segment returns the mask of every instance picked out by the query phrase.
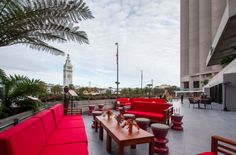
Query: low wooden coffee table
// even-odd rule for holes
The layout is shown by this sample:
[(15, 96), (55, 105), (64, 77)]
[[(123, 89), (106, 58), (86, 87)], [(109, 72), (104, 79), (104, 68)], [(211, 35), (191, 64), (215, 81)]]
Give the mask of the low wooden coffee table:
[(122, 128), (119, 126), (117, 126), (117, 123), (115, 119), (113, 118), (112, 117), (109, 121), (107, 118), (107, 117), (100, 116), (96, 116), (96, 119), (99, 124), (99, 136), (100, 140), (103, 140), (103, 128), (107, 133), (107, 137), (106, 146), (107, 152), (111, 153), (111, 145), (112, 145), (111, 141), (112, 139), (118, 144), (119, 150), (118, 154), (120, 155), (124, 155), (124, 147), (127, 146), (134, 146), (131, 148), (136, 148), (134, 147), (136, 144), (149, 143), (149, 155), (154, 155), (154, 135), (146, 131), (142, 130), (143, 129), (138, 130), (134, 127), (133, 126), (133, 131), (131, 135), (126, 128)]

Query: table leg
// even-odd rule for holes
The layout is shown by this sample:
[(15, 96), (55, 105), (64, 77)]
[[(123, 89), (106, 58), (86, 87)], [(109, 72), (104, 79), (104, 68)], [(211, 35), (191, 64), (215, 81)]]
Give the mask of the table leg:
[(131, 149), (136, 149), (136, 145), (131, 145)]
[(149, 155), (154, 155), (154, 141), (152, 142), (150, 142), (149, 145)]
[(99, 131), (98, 130), (98, 123), (95, 118), (95, 132)]
[(100, 123), (99, 130), (99, 139), (102, 140), (103, 140), (103, 128)]
[(106, 148), (108, 153), (111, 153), (111, 148), (112, 142), (111, 144), (112, 140), (111, 142), (111, 137), (108, 133), (107, 135)]
[(119, 151), (118, 155), (124, 155), (124, 146), (121, 144), (119, 144)]

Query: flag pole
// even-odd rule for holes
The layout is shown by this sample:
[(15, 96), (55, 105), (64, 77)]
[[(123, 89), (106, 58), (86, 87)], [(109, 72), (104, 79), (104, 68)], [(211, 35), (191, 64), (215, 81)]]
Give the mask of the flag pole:
[(118, 62), (119, 58), (119, 44), (117, 43), (114, 44), (118, 47), (117, 48), (116, 58), (117, 70), (117, 81), (115, 82), (117, 86), (117, 93), (116, 91), (117, 95), (117, 100), (119, 96), (119, 83), (120, 85), (119, 80), (119, 60)]

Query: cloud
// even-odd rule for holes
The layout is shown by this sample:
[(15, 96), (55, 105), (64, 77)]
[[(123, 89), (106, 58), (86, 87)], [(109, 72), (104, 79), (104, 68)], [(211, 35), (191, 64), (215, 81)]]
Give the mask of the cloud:
[[(78, 43), (54, 44), (57, 47), (63, 50), (71, 55), (71, 61), (74, 68), (73, 83), (76, 85), (87, 85), (90, 81), (93, 86), (108, 87), (110, 86), (115, 87), (116, 75), (116, 49), (115, 42), (119, 42), (119, 56), (120, 78), (121, 87), (140, 87), (140, 70), (143, 70), (144, 76), (144, 85), (151, 82), (152, 78), (155, 85), (168, 84), (179, 85), (179, 42), (180, 34), (179, 5), (179, 0), (154, 0), (150, 1), (138, 0), (106, 0), (100, 1), (86, 0), (95, 17), (93, 20), (83, 21), (79, 24), (81, 30), (87, 31), (90, 43), (89, 45), (79, 45)], [(15, 45), (17, 46), (4, 47), (0, 48), (0, 68), (4, 68), (7, 73), (20, 73), (30, 77), (39, 78), (49, 83), (58, 83), (62, 84), (63, 78), (62, 73), (65, 57), (51, 55), (47, 53), (35, 51), (23, 46)]]

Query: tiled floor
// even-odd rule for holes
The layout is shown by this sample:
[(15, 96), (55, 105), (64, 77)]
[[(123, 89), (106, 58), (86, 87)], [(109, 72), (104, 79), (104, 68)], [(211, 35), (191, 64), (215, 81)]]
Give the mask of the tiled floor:
[[(193, 155), (200, 152), (206, 151), (210, 151), (210, 139), (212, 135), (218, 135), (222, 136), (236, 140), (236, 112), (226, 112), (222, 111), (221, 105), (217, 104), (213, 104), (213, 109), (200, 109), (189, 107), (187, 99), (182, 106), (179, 101), (175, 101), (174, 104), (175, 107), (180, 107), (181, 112), (184, 116), (183, 122), (184, 130), (183, 132), (179, 131), (169, 130), (168, 137), (169, 141), (168, 145), (170, 150), (169, 155)], [(118, 148), (115, 142), (112, 143), (113, 148), (112, 149), (112, 153), (110, 154), (106, 152), (106, 146), (105, 141), (106, 143), (105, 135), (103, 141), (100, 141), (98, 137), (98, 133), (95, 133), (91, 126), (92, 117), (90, 116), (84, 115), (84, 120), (86, 125), (86, 129), (89, 143), (88, 142), (88, 147), (90, 155), (117, 155)], [(125, 155), (148, 155), (148, 144), (143, 144), (141, 145), (137, 145), (137, 149), (130, 149), (130, 147), (125, 147)]]

